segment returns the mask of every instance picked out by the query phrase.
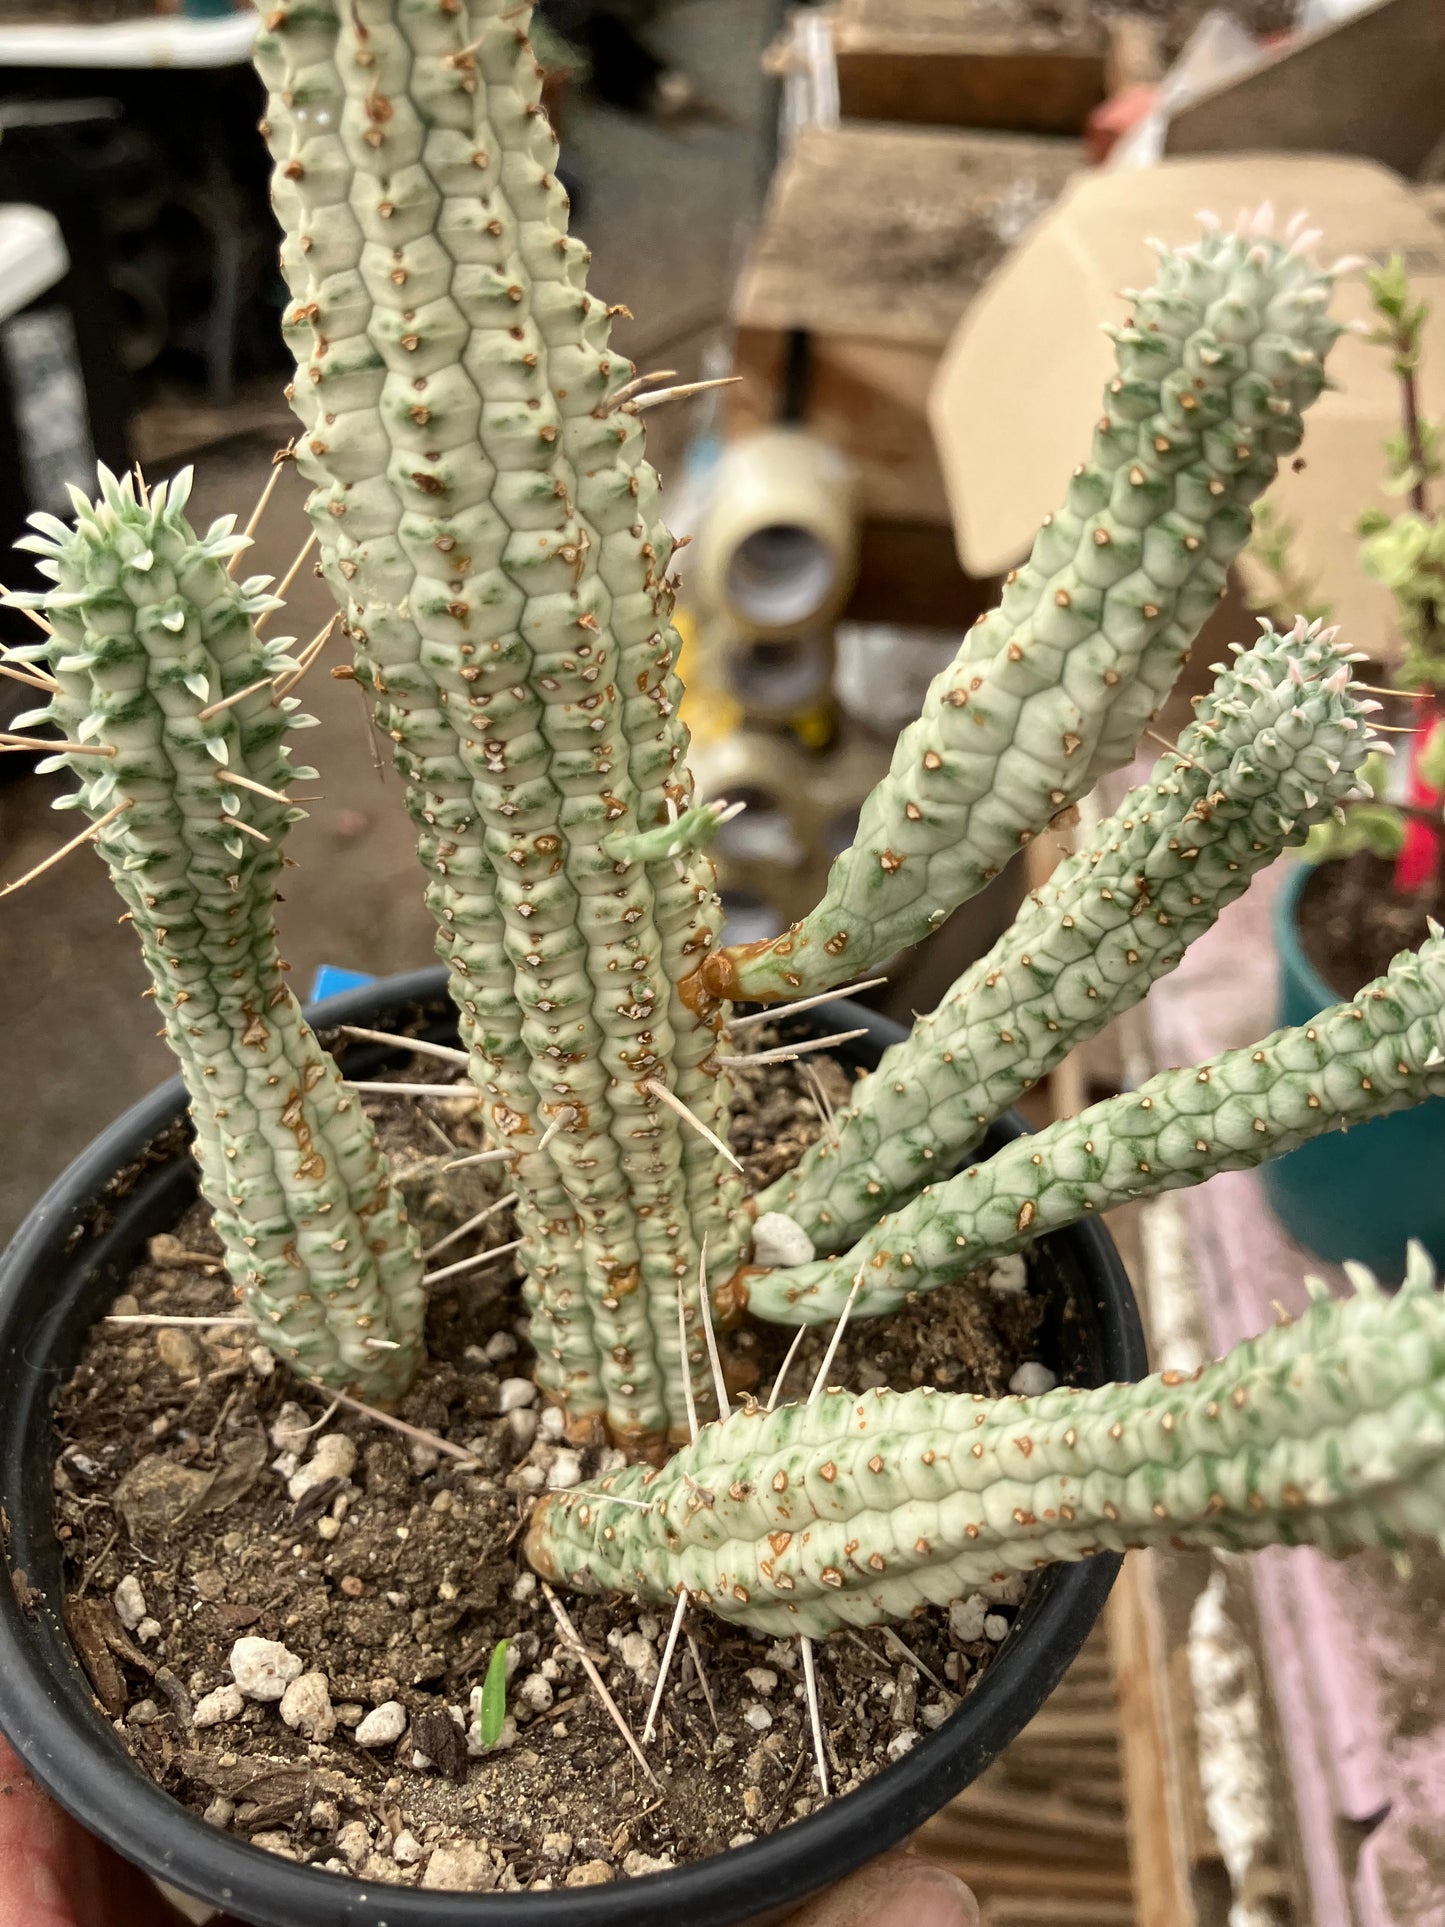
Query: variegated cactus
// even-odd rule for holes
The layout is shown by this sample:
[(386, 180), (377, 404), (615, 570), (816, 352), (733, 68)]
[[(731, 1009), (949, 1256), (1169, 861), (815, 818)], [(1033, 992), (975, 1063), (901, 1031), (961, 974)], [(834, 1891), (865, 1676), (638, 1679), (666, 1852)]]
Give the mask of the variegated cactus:
[(305, 813), (290, 801), (288, 786), (317, 772), (290, 766), (286, 735), (315, 721), (277, 687), (294, 668), (285, 639), (260, 639), (255, 620), (277, 606), (264, 577), (236, 583), (227, 569), (249, 544), (227, 516), (199, 539), (184, 518), (190, 473), (146, 496), (102, 471), (102, 498), (93, 505), (76, 491), (74, 528), (43, 515), (23, 545), (38, 552), (55, 588), (32, 599), (53, 629), (48, 643), (20, 653), (46, 664), (56, 692), (20, 722), (58, 726), (66, 743), (49, 762), (81, 779), (58, 805), (83, 809), (141, 945), (167, 1038), (187, 1087), (203, 1184), (231, 1272), (265, 1342), (300, 1373), (330, 1388), (390, 1400), (406, 1390), (421, 1356), (425, 1307), (418, 1245), (361, 1106), (303, 1019), (277, 952), (274, 903), (286, 829)]
[[(711, 1411), (705, 1307), (799, 1324), (879, 1312), (1115, 1200), (1198, 1180), (1444, 1089), (1445, 937), (1315, 1024), (1153, 1081), (954, 1175), (991, 1120), (1074, 1043), (1138, 999), (1258, 870), (1351, 795), (1370, 738), (1365, 707), (1329, 631), (1268, 632), (1224, 672), (1180, 744), (856, 1094), (835, 1135), (762, 1197), (757, 1235), (726, 1140), (729, 1000), (827, 991), (925, 934), (1137, 747), (1324, 378), (1332, 275), (1262, 219), (1169, 252), (1123, 328), (1093, 448), (1022, 567), (934, 684), (811, 917), (770, 945), (726, 951), (706, 848), (718, 817), (694, 798), (678, 704), (670, 541), (643, 446), (635, 371), (608, 343), (611, 310), (587, 291), (526, 32), (528, 8), (508, 0), (269, 0), (260, 35), (304, 470), (324, 570), (406, 787), (462, 1036), (496, 1150), (512, 1164), (539, 1382), (577, 1434), (605, 1433), (652, 1461), (541, 1505), (529, 1536), (534, 1563), (573, 1584), (697, 1598), (752, 1626), (808, 1632), (890, 1616), (1050, 1560), (1181, 1533), (1208, 1544), (1387, 1542), (1442, 1526), (1442, 1315), (1418, 1267), (1407, 1295), (1318, 1308), (1190, 1382), (1051, 1394), (1035, 1404), (824, 1392), (806, 1406), (722, 1418), (689, 1444), (693, 1408)], [(358, 1223), (385, 1193), (368, 1137), (271, 975), (269, 866), (288, 810), (273, 704), (239, 692), (275, 667), (243, 619), (259, 591), (223, 589), (217, 542), (195, 544), (170, 503), (111, 490), (73, 535), (55, 524), (56, 722), (117, 752), (83, 797), (92, 813), (128, 803), (100, 832), (171, 996), (178, 915), (134, 880), (162, 851), (134, 843), (161, 803), (142, 750), (178, 731), (167, 834), (209, 825), (183, 864), (204, 983), (216, 931), (242, 928), (253, 1019), (303, 1077), (296, 1101), (238, 1074), (250, 1140), (197, 1098), (202, 1157), (236, 1274), (282, 1311), (305, 1369), (338, 1384), (364, 1364), (403, 1380), (418, 1339), (415, 1255), (399, 1218), (368, 1217), (367, 1313), (324, 1287), (352, 1250), (295, 1234), (303, 1202), (263, 1126), (276, 1103), (296, 1112)], [(197, 1011), (172, 997), (167, 1027), (204, 1094)], [(214, 618), (230, 610), (214, 667), (171, 659)], [(275, 1205), (263, 1240), (245, 1225), (243, 1166)], [(131, 741), (140, 651), (157, 669), (146, 731)], [(398, 1352), (374, 1356), (382, 1303)], [(137, 541), (172, 574), (136, 572)]]
[(810, 1635), (902, 1617), (1058, 1560), (1167, 1543), (1235, 1549), (1311, 1543), (1333, 1553), (1375, 1544), (1401, 1555), (1413, 1536), (1445, 1541), (1445, 1305), (1424, 1250), (1413, 1246), (1404, 1290), (1388, 1297), (1363, 1267), (1351, 1267), (1356, 1295), (1337, 1302), (1315, 1280), (1310, 1308), (1192, 1375), (1168, 1371), (1137, 1383), (1082, 1391), (1066, 1386), (1034, 1398), (829, 1390), (810, 1402), (767, 1412), (753, 1406), (702, 1432), (662, 1470), (633, 1467), (543, 1501), (530, 1524), (530, 1555), (540, 1570), (586, 1589), (617, 1589), (654, 1602), (685, 1592), (722, 1616), (766, 1633)]

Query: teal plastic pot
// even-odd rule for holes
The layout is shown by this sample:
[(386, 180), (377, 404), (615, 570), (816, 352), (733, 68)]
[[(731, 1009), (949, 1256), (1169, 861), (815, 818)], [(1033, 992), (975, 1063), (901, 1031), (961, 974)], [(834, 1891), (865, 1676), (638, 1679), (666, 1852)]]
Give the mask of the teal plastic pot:
[[(1341, 1132), (1336, 1130), (1262, 1167), (1261, 1176), (1272, 1207), (1293, 1239), (1326, 1261), (1362, 1260), (1383, 1277), (1397, 1280), (1403, 1275), (1406, 1241), (1412, 1237), (1423, 1241), (1438, 1264), (1445, 1264), (1445, 1099), (1433, 1098), (1418, 1107)], [(1296, 863), (1276, 901), (1273, 926), (1279, 963), (1278, 1023), (1300, 1026), (1340, 1000), (1306, 956), (1299, 933), (1297, 907), (1313, 870)]]

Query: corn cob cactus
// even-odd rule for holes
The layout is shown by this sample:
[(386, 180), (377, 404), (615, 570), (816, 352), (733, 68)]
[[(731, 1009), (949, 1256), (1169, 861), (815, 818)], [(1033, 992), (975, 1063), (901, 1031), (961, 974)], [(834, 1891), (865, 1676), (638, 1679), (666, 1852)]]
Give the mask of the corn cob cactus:
[(1060, 865), (990, 952), (964, 973), (935, 1012), (918, 1020), (908, 1040), (892, 1048), (800, 1164), (759, 1197), (758, 1211), (789, 1215), (820, 1253), (839, 1251), (875, 1224), (880, 1214), (959, 1165), (994, 1119), (1078, 1045), (1142, 998), (1262, 869), (1354, 797), (1361, 767), (1373, 747), (1365, 716), (1374, 708), (1355, 687), (1331, 631), (1301, 623), (1286, 637), (1270, 628), (1225, 668), (1178, 743), (1094, 834), (1088, 847)]
[(1059, 1389), (1034, 1399), (877, 1391), (858, 1398), (839, 1389), (768, 1414), (754, 1407), (708, 1427), (661, 1471), (634, 1467), (543, 1501), (530, 1526), (529, 1553), (540, 1570), (587, 1589), (614, 1588), (659, 1603), (683, 1590), (722, 1616), (764, 1633), (815, 1635), (901, 1617), (1054, 1561), (1164, 1543), (1242, 1549), (1277, 1543), (1315, 1545), (1332, 1552), (1379, 1544), (1399, 1555), (1411, 1535), (1445, 1541), (1445, 1306), (1424, 1251), (1413, 1246), (1405, 1288), (1387, 1297), (1362, 1267), (1352, 1267), (1356, 1295), (1336, 1302), (1315, 1282), (1316, 1299), (1297, 1322), (1275, 1327), (1192, 1376), (1169, 1371), (1133, 1385)]
[(999, 609), (983, 617), (929, 689), (920, 718), (900, 734), (888, 775), (864, 803), (856, 839), (833, 865), (823, 900), (799, 925), (772, 941), (709, 953), (699, 975), (712, 994), (769, 1001), (830, 988), (919, 940), (994, 876), (1045, 824), (1132, 756), (1146, 721), (1170, 689), (1192, 638), (1222, 592), (1228, 565), (1249, 539), (1250, 507), (1302, 436), (1301, 412), (1323, 388), (1325, 355), (1342, 329), (1327, 314), (1332, 279), (1296, 249), (1269, 239), (1267, 213), (1257, 230), (1224, 235), (1211, 226), (1193, 247), (1162, 254), (1156, 286), (1131, 296), (1135, 314), (1115, 336), (1118, 372), (1107, 388), (1090, 460), (1075, 470), (1065, 503), (1041, 528), (1028, 563), (1010, 576)]
[(1090, 1213), (1205, 1180), (1222, 1170), (1250, 1169), (1329, 1130), (1366, 1122), (1445, 1093), (1445, 933), (1432, 923), (1430, 939), (1416, 952), (1404, 952), (1350, 1004), (1334, 1006), (1305, 1026), (1278, 1030), (1255, 1046), (1226, 1051), (1205, 1064), (1164, 1071), (1141, 1086), (1011, 1143), (992, 1158), (920, 1194), (898, 1212), (881, 1220), (844, 1256), (765, 1272), (753, 1280), (748, 1303), (757, 1316), (785, 1323), (827, 1323), (838, 1316), (861, 1277), (854, 1316), (895, 1310), (910, 1293), (933, 1288), (988, 1259), (1014, 1252)]
[[(638, 1449), (685, 1435), (685, 1375), (706, 1384), (696, 1301), (700, 1259), (719, 1285), (736, 1269), (748, 1232), (734, 1169), (668, 1102), (669, 1092), (715, 1137), (727, 1133), (728, 1088), (714, 1057), (717, 1015), (699, 1015), (678, 988), (715, 939), (720, 917), (684, 757), (667, 536), (636, 410), (620, 400), (634, 369), (608, 346), (610, 311), (584, 289), (587, 250), (567, 235), (567, 209), (521, 6), (478, 0), (279, 0), (258, 39), (291, 304), (285, 330), (297, 359), (298, 464), (316, 487), (309, 508), (364, 682), (403, 775), (463, 1035), (497, 1140), (513, 1153), (539, 1381), (581, 1427), (598, 1419)], [(678, 1294), (695, 1328), (681, 1358)], [(679, 829), (661, 845), (647, 835), (680, 814)]]
[(81, 809), (97, 825), (94, 839), (139, 936), (165, 1033), (189, 1092), (202, 1180), (231, 1271), (267, 1345), (305, 1377), (384, 1401), (405, 1391), (421, 1355), (425, 1307), (418, 1246), (361, 1107), (304, 1021), (277, 953), (273, 904), (287, 827), (305, 813), (288, 800), (287, 785), (317, 772), (290, 766), (286, 734), (313, 721), (272, 684), (294, 667), (283, 640), (258, 639), (254, 619), (276, 606), (263, 577), (235, 583), (226, 566), (249, 544), (226, 517), (199, 539), (183, 517), (190, 473), (145, 498), (101, 470), (102, 499), (92, 506), (75, 490), (76, 527), (41, 514), (25, 543), (57, 586), (37, 602), (54, 631), (48, 643), (20, 653), (45, 660), (59, 693), (21, 722), (55, 724), (72, 745), (40, 766), (73, 770), (80, 786), (58, 804)]

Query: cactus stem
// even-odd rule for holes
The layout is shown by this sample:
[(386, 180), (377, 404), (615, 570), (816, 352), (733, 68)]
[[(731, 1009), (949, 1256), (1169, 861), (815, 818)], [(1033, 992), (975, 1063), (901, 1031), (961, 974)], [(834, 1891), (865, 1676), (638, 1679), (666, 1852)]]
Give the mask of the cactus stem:
[(717, 1062), (726, 1068), (747, 1067), (770, 1063), (794, 1061), (807, 1054), (839, 1045), (867, 1035), (866, 1026), (795, 1044), (783, 1045), (746, 1055), (719, 1055)]
[(803, 1665), (804, 1681), (814, 1748), (816, 1769), (822, 1793), (826, 1798), (830, 1792), (816, 1678), (813, 1640), (804, 1634), (799, 1641)]
[(395, 1046), (465, 1067), (469, 1061), (469, 1055), (465, 1050), (399, 1034), (387, 1033), (352, 1025), (338, 1026), (343, 1034), (357, 1039)]
[(686, 1122), (716, 1149), (740, 1173), (744, 1168), (728, 1145), (690, 1110), (685, 1103), (656, 1078), (650, 1078), (643, 1081), (642, 1088), (657, 1098)]
[(800, 1326), (789, 1346), (775, 1380), (765, 1408), (769, 1412), (775, 1410), (783, 1384), (798, 1352), (806, 1328)]
[(760, 1022), (774, 1022), (824, 1004), (851, 997), (865, 990), (887, 984), (887, 976), (877, 976), (803, 998), (787, 1004), (769, 1007), (740, 1016), (730, 1016), (728, 1027), (731, 1031)]
[(82, 845), (93, 840), (107, 825), (132, 806), (132, 799), (127, 799), (113, 808), (36, 865), (31, 870), (0, 889), (0, 897), (6, 896), (20, 889), (54, 867)]
[(430, 1247), (424, 1248), (421, 1255), (425, 1259), (430, 1259), (438, 1255), (502, 1210), (517, 1201), (517, 1192), (511, 1192), (493, 1202)]
[(606, 1711), (640, 1765), (650, 1783), (661, 1791), (660, 1784), (637, 1740), (586, 1648), (574, 1624), (549, 1584), (544, 1580), (541, 1588), (556, 1622), (564, 1643), (582, 1667)]
[(493, 1260), (519, 1249), (523, 1241), (520, 1237), (500, 1246), (462, 1260), (436, 1271), (424, 1273), (422, 1283), (428, 1286), (479, 1267)]
[(653, 1739), (656, 1719), (665, 1686), (670, 1670), (683, 1620), (690, 1601), (689, 1593), (684, 1589), (680, 1591), (659, 1667), (658, 1677), (641, 1739), (645, 1745)]

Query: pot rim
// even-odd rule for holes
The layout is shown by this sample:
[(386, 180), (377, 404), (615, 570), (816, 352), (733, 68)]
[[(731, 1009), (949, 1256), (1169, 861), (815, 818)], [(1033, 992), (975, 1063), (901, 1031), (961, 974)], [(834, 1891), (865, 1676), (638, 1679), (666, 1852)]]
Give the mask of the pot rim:
[[(13, 1583), (0, 1584), (0, 1724), (41, 1785), (89, 1830), (156, 1877), (267, 1927), (622, 1927), (687, 1918), (690, 1927), (727, 1927), (774, 1918), (903, 1839), (966, 1785), (1007, 1745), (1055, 1688), (1097, 1619), (1119, 1566), (1118, 1555), (1102, 1554), (1078, 1564), (1050, 1567), (1029, 1592), (1018, 1625), (979, 1683), (944, 1724), (862, 1786), (764, 1839), (661, 1873), (585, 1889), (481, 1894), (380, 1885), (287, 1861), (210, 1825), (153, 1781), (120, 1748), (65, 1635), (59, 1602), (31, 1595), (28, 1613)], [(34, 1425), (50, 1425), (43, 1353), (63, 1330), (64, 1302), (38, 1317), (24, 1302), (35, 1273), (68, 1273), (72, 1300), (88, 1274), (65, 1249), (87, 1241), (81, 1228), (103, 1188), (185, 1112), (185, 1093), (178, 1077), (141, 1100), (99, 1136), (44, 1194), (0, 1260), (0, 1370), (10, 1361), (12, 1392), (0, 1405), (0, 1464), (7, 1488)], [(1048, 1240), (1069, 1253), (1094, 1290), (1108, 1371), (1121, 1379), (1142, 1376), (1148, 1362), (1137, 1308), (1119, 1253), (1102, 1225), (1085, 1220)], [(316, 1029), (375, 1018), (381, 1009), (445, 996), (445, 970), (436, 965), (343, 992), (306, 1011)], [(807, 1014), (827, 1028), (867, 1028), (860, 1047), (870, 1058), (903, 1036), (902, 1029), (872, 1010), (840, 1000)], [(33, 1529), (21, 1514), (21, 1546), (50, 1532), (49, 1510)], [(1010, 1139), (1025, 1129), (1010, 1113), (996, 1126)], [(51, 1638), (37, 1639), (29, 1615), (44, 1618)], [(43, 1647), (53, 1643), (69, 1662), (69, 1676)], [(12, 1578), (11, 1531), (2, 1535)]]

